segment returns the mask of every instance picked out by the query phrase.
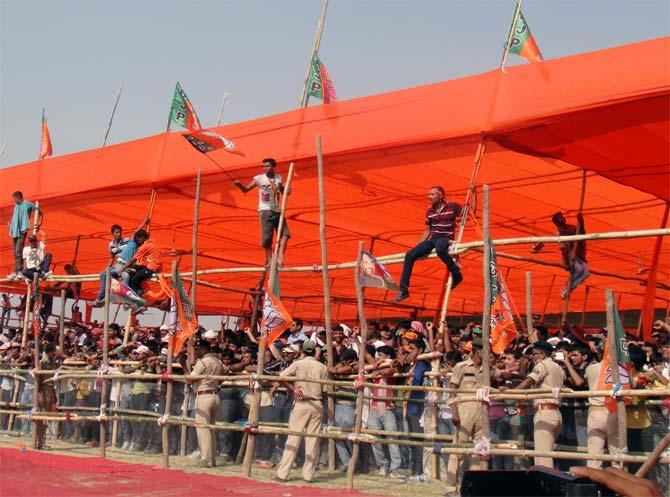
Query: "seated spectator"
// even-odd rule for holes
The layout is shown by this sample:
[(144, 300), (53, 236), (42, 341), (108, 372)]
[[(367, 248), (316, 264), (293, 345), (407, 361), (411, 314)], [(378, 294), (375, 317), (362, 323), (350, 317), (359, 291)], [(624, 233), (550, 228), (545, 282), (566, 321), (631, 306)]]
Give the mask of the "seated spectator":
[(130, 275), (127, 286), (140, 296), (142, 294), (141, 283), (146, 280), (151, 278), (155, 273), (161, 271), (163, 266), (163, 251), (152, 238), (148, 238), (148, 234), (141, 229), (137, 234), (137, 238), (143, 242), (137, 250), (134, 257), (126, 263), (121, 272), (128, 272)]
[(50, 266), (52, 257), (51, 253), (46, 253), (45, 250), (46, 233), (40, 232), (42, 239), (38, 242), (37, 235), (30, 235), (28, 239), (29, 245), (23, 248), (23, 254), (24, 266), (22, 273), (27, 282), (32, 282), (35, 274), (41, 279), (45, 279), (51, 275)]

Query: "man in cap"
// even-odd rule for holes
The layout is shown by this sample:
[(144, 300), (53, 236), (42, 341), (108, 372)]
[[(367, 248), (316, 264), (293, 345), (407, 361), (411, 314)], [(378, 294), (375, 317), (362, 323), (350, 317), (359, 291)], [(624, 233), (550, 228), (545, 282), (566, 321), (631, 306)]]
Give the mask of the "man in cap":
[[(477, 389), (484, 386), (484, 381), (482, 361), (483, 357), (482, 351), (483, 343), (481, 337), (475, 336), (472, 341), (472, 353), (471, 357), (456, 364), (452, 371), (450, 387), (456, 389)], [(459, 444), (471, 442), (482, 435), (482, 409), (479, 401), (455, 403), (452, 408), (452, 421), (456, 428), (454, 443)], [(450, 454), (447, 469), (447, 487), (455, 487), (462, 457), (457, 454)], [(495, 368), (491, 368), (491, 378), (500, 378), (500, 371)]]
[[(197, 424), (214, 424), (219, 406), (219, 400), (218, 391), (220, 381), (208, 378), (200, 380), (195, 379), (191, 381), (197, 382), (195, 410), (195, 420)], [(206, 339), (198, 339), (195, 344), (195, 354), (198, 359), (190, 374), (194, 376), (207, 375), (223, 375), (223, 364), (216, 356), (210, 353), (211, 345)], [(210, 467), (216, 464), (212, 456), (216, 454), (216, 439), (209, 428), (197, 427), (196, 431), (201, 458), (197, 465), (203, 467)]]
[[(565, 379), (565, 374), (563, 370), (551, 357), (554, 350), (551, 344), (545, 341), (538, 341), (533, 344), (532, 355), (534, 366), (532, 370), (524, 380), (514, 388), (522, 390), (535, 387), (539, 389), (559, 389), (563, 386)], [(559, 410), (560, 402), (557, 398), (544, 398), (534, 400), (535, 411), (534, 420), (534, 428), (535, 450), (543, 452), (552, 451), (556, 437), (560, 433), (562, 425), (562, 417)], [(553, 459), (549, 457), (534, 457), (534, 465), (553, 467)]]
[(203, 338), (207, 340), (213, 348), (217, 343), (218, 337), (218, 333), (212, 329), (208, 330), (203, 334)]
[[(265, 266), (269, 267), (272, 256), (272, 243), (274, 234), (279, 228), (279, 222), (281, 213), (280, 194), (291, 194), (290, 189), (286, 191), (281, 175), (275, 172), (277, 164), (274, 158), (267, 158), (262, 160), (264, 173), (254, 177), (246, 187), (240, 180), (234, 180), (234, 184), (245, 194), (255, 187), (259, 187), (259, 201), (258, 208), (261, 227), (261, 244), (265, 251)], [(277, 260), (278, 267), (283, 266), (284, 252), (290, 235), (285, 219), (280, 236), (279, 249)]]
[(452, 285), (453, 290), (463, 279), (460, 268), (449, 253), (449, 243), (454, 237), (454, 232), (457, 218), (461, 216), (463, 210), (462, 206), (454, 202), (445, 201), (445, 189), (440, 186), (432, 186), (428, 192), (428, 198), (431, 204), (426, 213), (425, 223), (426, 227), (417, 245), (406, 253), (401, 278), (399, 285), (400, 291), (394, 299), (395, 304), (409, 298), (409, 291), (410, 281), (415, 261), (428, 254), (434, 249), (441, 260), (445, 263), (453, 278)]
[[(315, 434), (321, 431), (323, 414), (322, 397), (324, 384), (300, 380), (324, 380), (328, 378), (328, 370), (326, 366), (315, 359), (316, 345), (312, 340), (307, 340), (303, 343), (301, 359), (294, 362), (279, 375), (283, 377), (296, 377), (298, 381), (284, 383), (287, 389), (293, 392), (295, 403), (290, 415), (288, 429), (293, 432), (303, 432), (307, 434)], [(288, 435), (285, 448), (274, 479), (280, 481), (286, 481), (295, 460), (302, 437), (297, 435)], [(303, 479), (308, 482), (312, 482), (319, 454), (319, 439), (314, 437), (305, 437), (305, 460), (302, 470)]]

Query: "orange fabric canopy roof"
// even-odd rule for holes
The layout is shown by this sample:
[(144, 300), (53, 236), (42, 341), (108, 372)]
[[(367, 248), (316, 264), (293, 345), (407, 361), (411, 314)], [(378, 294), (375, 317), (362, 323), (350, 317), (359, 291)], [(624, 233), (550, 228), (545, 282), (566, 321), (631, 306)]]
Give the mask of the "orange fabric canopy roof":
[[(354, 260), (358, 240), (365, 240), (377, 256), (404, 251), (415, 244), (423, 227), (427, 187), (443, 184), (452, 200), (464, 202), (474, 155), (483, 132), (489, 137), (477, 185), (491, 185), (491, 228), (493, 238), (552, 234), (551, 215), (558, 210), (567, 211), (570, 223), (579, 202), (582, 168), (589, 171), (584, 212), (588, 232), (659, 228), (666, 200), (670, 200), (670, 82), (668, 78), (669, 37), (585, 54), (435, 84), (299, 110), (218, 128), (218, 132), (234, 141), (248, 156), (242, 157), (218, 151), (209, 155), (245, 182), (260, 171), (260, 159), (275, 156), (285, 177), (288, 162), (296, 161), (296, 175), (287, 213), (292, 235), (286, 259), (287, 266), (320, 264), (318, 195), (315, 158), (315, 135), (322, 134), (325, 160), (328, 254), (330, 263)], [(159, 187), (151, 232), (164, 246), (190, 250), (196, 170), (204, 170), (198, 247), (199, 269), (262, 265), (255, 192), (245, 197), (217, 167), (200, 154), (175, 132), (0, 170), (0, 210), (3, 221), (11, 217), (11, 191), (22, 190), (29, 200), (39, 199), (46, 214), (45, 229), (58, 273), (72, 259), (77, 236), (82, 235), (77, 264), (81, 273), (99, 272), (104, 265), (110, 224), (121, 223), (129, 233), (146, 214), (152, 184)], [(591, 242), (587, 257), (592, 269), (643, 279), (651, 261), (653, 238)], [(567, 274), (561, 269), (498, 258), (516, 305), (523, 311), (525, 270), (534, 271), (534, 312), (541, 312), (548, 294), (547, 313), (560, 312), (559, 289)], [(322, 277), (318, 273), (281, 273), (282, 296), (289, 311), (308, 319), (318, 319), (322, 312)], [(594, 288), (584, 304), (585, 285), (574, 293), (570, 310), (603, 310), (603, 289), (612, 287), (620, 296), (622, 309), (640, 309), (644, 288), (637, 282), (593, 275), (585, 283)], [(449, 315), (482, 312), (482, 256), (473, 252), (462, 257), (465, 281), (454, 293)], [(431, 313), (437, 308), (445, 271), (440, 261), (430, 259), (416, 264), (409, 305), (426, 308)], [(355, 317), (353, 270), (331, 271), (334, 318), (341, 320)], [(242, 295), (202, 287), (197, 294), (199, 312), (239, 313)], [(254, 287), (259, 275), (241, 273), (201, 277), (206, 281), (243, 289)], [(391, 312), (383, 291), (369, 288), (367, 311), (371, 318)], [(5, 230), (0, 235), (1, 269), (11, 270), (11, 243)], [(658, 280), (669, 281), (670, 244), (663, 241)], [(561, 259), (553, 244), (536, 257), (555, 262)], [(511, 246), (499, 251), (529, 257), (528, 246)], [(463, 241), (481, 239), (472, 223), (468, 223)], [(666, 306), (668, 293), (659, 290), (657, 306)], [(93, 297), (96, 285), (86, 284), (83, 295)], [(180, 270), (190, 270), (190, 257), (183, 257)], [(388, 269), (398, 279), (400, 265)]]

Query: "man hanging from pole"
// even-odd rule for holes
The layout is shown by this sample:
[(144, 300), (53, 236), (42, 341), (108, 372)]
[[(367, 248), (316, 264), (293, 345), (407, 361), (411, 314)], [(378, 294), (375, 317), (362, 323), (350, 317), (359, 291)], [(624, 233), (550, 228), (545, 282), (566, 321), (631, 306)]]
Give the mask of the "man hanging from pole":
[(411, 274), (416, 260), (428, 254), (434, 249), (439, 257), (445, 264), (453, 277), (452, 289), (462, 282), (463, 278), (459, 266), (449, 253), (450, 242), (454, 237), (454, 231), (457, 219), (462, 215), (463, 208), (459, 203), (445, 201), (445, 189), (440, 186), (432, 186), (428, 192), (428, 198), (431, 204), (426, 213), (425, 223), (426, 227), (418, 244), (406, 253), (404, 261), (402, 274), (399, 285), (400, 291), (392, 302), (398, 303), (408, 298)]
[[(590, 273), (586, 258), (586, 241), (561, 242), (559, 246), (562, 256), (564, 268), (571, 274), (565, 286), (561, 291), (561, 298), (565, 299), (567, 295), (571, 292), (588, 277)], [(567, 223), (564, 216), (561, 212), (557, 212), (552, 217), (552, 221), (558, 229), (558, 235), (563, 236), (567, 236), (585, 234), (584, 219), (581, 213), (577, 213), (577, 219), (578, 227)]]
[[(265, 266), (269, 268), (272, 256), (272, 244), (274, 232), (278, 230), (281, 211), (280, 194), (291, 194), (290, 189), (285, 192), (281, 176), (275, 172), (278, 163), (272, 158), (263, 159), (264, 173), (254, 177), (250, 183), (246, 186), (240, 181), (235, 178), (234, 183), (245, 194), (255, 187), (259, 187), (259, 204), (258, 209), (261, 228), (261, 244), (265, 251)], [(291, 236), (285, 220), (280, 235), (279, 250), (277, 257), (277, 267), (283, 267), (284, 254), (288, 240)]]

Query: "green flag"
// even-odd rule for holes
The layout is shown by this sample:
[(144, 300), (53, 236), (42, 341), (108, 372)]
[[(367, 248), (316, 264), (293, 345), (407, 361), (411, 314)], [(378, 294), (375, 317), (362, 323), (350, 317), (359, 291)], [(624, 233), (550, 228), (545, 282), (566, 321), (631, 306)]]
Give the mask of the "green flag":
[(624, 328), (617, 307), (616, 302), (614, 302), (614, 323), (615, 333), (617, 348), (617, 360), (621, 363), (626, 363), (630, 361), (629, 356), (627, 348), (627, 345)]
[(170, 117), (170, 122), (190, 130), (199, 130), (202, 128), (193, 106), (184, 91), (179, 82), (177, 81), (172, 102)]
[(530, 62), (538, 62), (543, 60), (542, 55), (520, 9), (517, 15), (510, 26), (511, 34), (511, 40), (508, 52), (519, 55)]
[(307, 89), (308, 95), (317, 98), (322, 99), (324, 104), (335, 102), (337, 98), (333, 82), (332, 82), (325, 67), (320, 60), (317, 53), (315, 53), (312, 60), (310, 70)]

